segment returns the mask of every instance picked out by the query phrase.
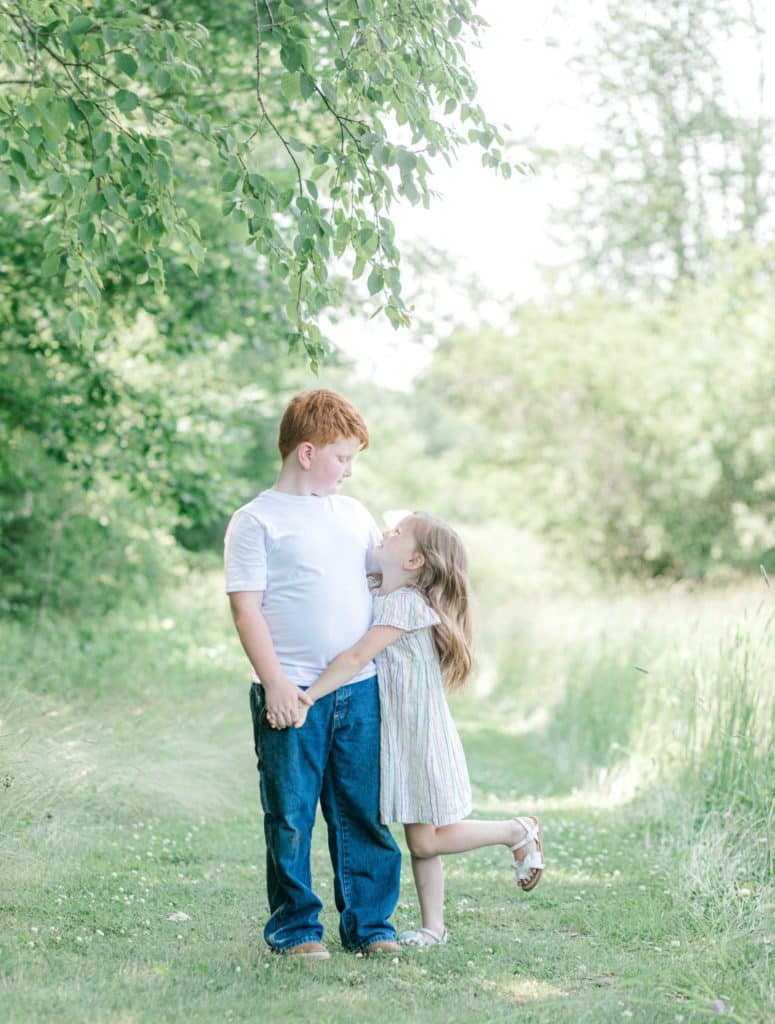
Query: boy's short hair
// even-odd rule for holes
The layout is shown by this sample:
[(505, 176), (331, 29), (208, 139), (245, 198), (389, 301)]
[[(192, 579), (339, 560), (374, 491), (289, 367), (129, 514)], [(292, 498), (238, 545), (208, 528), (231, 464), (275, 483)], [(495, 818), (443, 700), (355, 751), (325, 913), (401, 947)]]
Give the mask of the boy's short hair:
[(332, 444), (342, 438), (354, 438), (360, 441), (360, 450), (367, 448), (369, 443), (368, 431), (364, 420), (351, 403), (335, 391), (323, 388), (310, 390), (297, 394), (287, 406), (280, 423), (278, 445), (283, 460), (300, 444), (306, 441), (318, 446)]

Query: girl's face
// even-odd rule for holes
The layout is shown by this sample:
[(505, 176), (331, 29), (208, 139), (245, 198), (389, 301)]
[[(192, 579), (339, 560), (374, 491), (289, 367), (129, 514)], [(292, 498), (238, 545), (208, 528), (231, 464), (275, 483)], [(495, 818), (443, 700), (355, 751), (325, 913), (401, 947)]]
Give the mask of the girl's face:
[(375, 557), (383, 571), (388, 568), (408, 571), (414, 567), (411, 563), (417, 552), (411, 517), (406, 517), (391, 529), (384, 532), (382, 540), (375, 549)]

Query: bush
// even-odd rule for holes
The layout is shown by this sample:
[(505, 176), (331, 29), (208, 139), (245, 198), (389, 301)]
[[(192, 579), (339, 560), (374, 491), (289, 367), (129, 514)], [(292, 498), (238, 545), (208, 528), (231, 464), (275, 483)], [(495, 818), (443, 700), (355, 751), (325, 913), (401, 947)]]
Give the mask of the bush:
[(511, 336), (499, 331), (460, 335), (441, 346), (422, 388), (434, 401), (441, 395), (465, 426), (457, 440), (467, 453), (470, 505), (472, 488), (485, 486), (521, 525), (537, 527), (557, 545), (612, 573), (701, 577), (771, 564), (774, 555), (775, 433), (771, 415), (771, 383), (775, 376), (775, 297), (768, 268), (774, 253), (743, 250), (729, 254), (711, 281), (688, 287), (679, 299), (646, 306), (599, 295), (576, 298), (563, 307), (525, 307), (518, 312)]

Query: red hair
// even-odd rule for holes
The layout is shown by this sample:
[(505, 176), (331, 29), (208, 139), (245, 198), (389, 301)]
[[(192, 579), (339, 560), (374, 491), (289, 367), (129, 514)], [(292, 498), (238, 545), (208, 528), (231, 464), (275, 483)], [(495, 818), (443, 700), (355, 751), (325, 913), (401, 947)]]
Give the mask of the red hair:
[(296, 395), (287, 406), (280, 423), (278, 445), (283, 460), (303, 442), (309, 442), (317, 446), (332, 444), (343, 438), (356, 438), (360, 443), (360, 450), (367, 448), (369, 443), (368, 431), (364, 420), (351, 403), (335, 391), (321, 388), (306, 391)]

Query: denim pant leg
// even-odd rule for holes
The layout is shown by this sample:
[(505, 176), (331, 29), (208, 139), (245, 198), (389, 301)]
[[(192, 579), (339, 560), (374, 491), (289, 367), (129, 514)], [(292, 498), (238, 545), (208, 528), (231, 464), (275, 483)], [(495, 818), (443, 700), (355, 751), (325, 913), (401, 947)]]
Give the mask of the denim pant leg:
[(321, 794), (321, 805), (328, 827), (328, 841), (335, 877), (335, 897), (340, 916), (340, 937), (345, 948), (356, 949), (380, 939), (395, 939), (395, 929), (389, 921), (399, 898), (401, 855), (389, 829), (379, 822), (379, 781), (380, 719), (377, 680), (373, 678), (340, 689), (321, 701), (332, 706), (332, 739)]
[(329, 716), (324, 708), (313, 707), (303, 729), (273, 730), (266, 720), (264, 693), (260, 686), (252, 685), (250, 697), (259, 772), (267, 854), (266, 881), (271, 915), (264, 929), (265, 940), (273, 949), (282, 950), (305, 942), (320, 941), (324, 930), (318, 919), (322, 904), (312, 889), (310, 854), (312, 833), (328, 750)]

